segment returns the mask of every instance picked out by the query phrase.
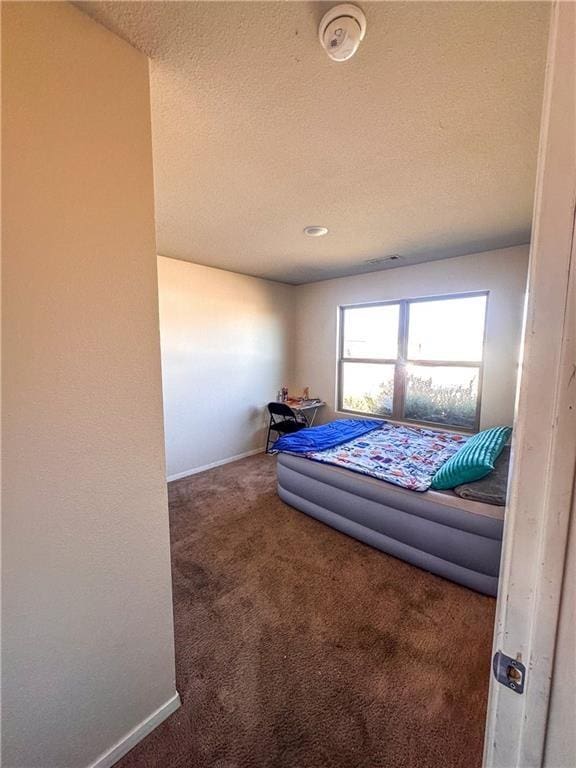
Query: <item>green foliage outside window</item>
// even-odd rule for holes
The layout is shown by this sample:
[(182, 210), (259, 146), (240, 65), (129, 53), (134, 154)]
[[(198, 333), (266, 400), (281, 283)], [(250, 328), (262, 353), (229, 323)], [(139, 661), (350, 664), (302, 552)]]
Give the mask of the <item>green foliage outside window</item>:
[[(468, 385), (441, 385), (433, 382), (432, 377), (421, 377), (410, 375), (408, 381), (405, 409), (405, 417), (417, 421), (445, 424), (467, 428), (474, 428), (477, 400), (477, 391), (474, 377), (472, 375)], [(390, 417), (392, 413), (393, 382), (387, 382), (380, 385), (377, 394), (366, 393), (361, 397), (346, 396), (343, 404), (346, 409), (368, 413), (385, 417)]]

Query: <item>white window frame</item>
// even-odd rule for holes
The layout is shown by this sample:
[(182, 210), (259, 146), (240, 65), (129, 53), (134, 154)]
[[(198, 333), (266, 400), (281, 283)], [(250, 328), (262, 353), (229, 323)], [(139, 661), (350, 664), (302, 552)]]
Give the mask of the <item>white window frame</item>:
[[(343, 376), (345, 363), (395, 365), (394, 388), (392, 413), (386, 417), (399, 422), (417, 424), (443, 429), (455, 429), (461, 432), (475, 432), (479, 430), (480, 420), (485, 351), (486, 321), (489, 298), (489, 291), (475, 291), (450, 294), (339, 306), (338, 380), (337, 385), (337, 400), (336, 407), (339, 412), (384, 418), (381, 413), (372, 413), (344, 407)], [(478, 297), (486, 297), (482, 351), (481, 359), (477, 361), (414, 359), (408, 357), (409, 321), (410, 306), (417, 303), (441, 301)], [(418, 419), (411, 419), (405, 415), (405, 408), (407, 385), (406, 368), (408, 364), (433, 367), (470, 367), (478, 370), (478, 388), (474, 423), (471, 427), (441, 422), (430, 422)], [(344, 349), (346, 314), (347, 310), (382, 306), (399, 306), (399, 312), (397, 356), (393, 358), (384, 358), (350, 357), (345, 355)]]

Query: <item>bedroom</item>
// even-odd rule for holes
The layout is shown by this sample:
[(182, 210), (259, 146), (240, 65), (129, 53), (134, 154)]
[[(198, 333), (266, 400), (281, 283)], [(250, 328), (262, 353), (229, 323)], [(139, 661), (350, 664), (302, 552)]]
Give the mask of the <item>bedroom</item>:
[[(563, 579), (570, 504), (572, 399), (563, 388), (569, 366), (571, 204), (570, 80), (553, 73), (569, 71), (572, 12), (566, 4), (369, 2), (345, 10), (359, 45), (349, 60), (333, 61), (321, 39), (334, 3), (224, 3), (4, 3), (3, 16), (4, 208), (4, 400), (7, 604), (4, 649), (6, 723), (2, 753), (7, 767), (299, 766), (344, 768), (539, 765), (568, 768), (575, 746), (565, 727), (572, 702), (545, 647), (571, 658), (570, 595)], [(443, 486), (437, 478), (485, 434), (495, 441), (477, 475)], [(283, 400), (289, 433), (269, 448), (270, 404)], [(497, 649), (515, 655), (500, 687), (490, 670)], [(519, 697), (515, 687), (529, 665), (534, 682)], [(545, 575), (556, 597), (535, 600)], [(521, 568), (539, 559), (549, 570)], [(302, 395), (318, 399), (304, 411)]]

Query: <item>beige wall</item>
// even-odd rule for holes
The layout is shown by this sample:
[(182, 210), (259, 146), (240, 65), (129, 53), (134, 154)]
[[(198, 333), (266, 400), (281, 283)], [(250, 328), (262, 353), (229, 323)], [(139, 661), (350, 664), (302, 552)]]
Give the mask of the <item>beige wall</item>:
[(335, 418), (337, 367), (337, 317), (339, 305), (384, 300), (481, 290), (490, 291), (487, 319), (485, 359), (480, 427), (512, 423), (513, 416), (528, 257), (528, 245), (423, 264), (398, 268), (347, 278), (342, 278), (299, 286), (296, 292), (295, 371), (292, 383), (297, 390), (309, 385), (312, 394), (323, 398), (329, 406), (321, 412), (323, 421)]
[(167, 258), (159, 257), (158, 266), (167, 469), (169, 477), (187, 474), (196, 469), (265, 447), (267, 417), (264, 409), (267, 402), (274, 399), (279, 388), (286, 383), (292, 360), (291, 349), (294, 288), (290, 286)]
[(167, 504), (165, 490), (147, 59), (66, 3), (2, 3), (3, 102), (3, 666), (4, 768), (73, 768), (87, 766), (175, 695)]

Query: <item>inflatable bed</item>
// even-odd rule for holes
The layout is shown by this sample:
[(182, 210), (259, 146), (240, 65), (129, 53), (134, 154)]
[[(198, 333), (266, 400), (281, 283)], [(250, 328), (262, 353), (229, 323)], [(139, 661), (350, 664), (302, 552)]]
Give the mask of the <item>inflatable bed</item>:
[[(471, 437), (383, 422), (351, 419), (311, 428), (280, 438), (273, 448), (279, 452), (277, 466), (278, 494), (284, 502), (348, 535), (407, 562), (487, 595), (497, 595), (503, 524), (507, 467), (501, 461), (495, 473), (496, 462), (511, 431), (503, 426)], [(456, 485), (456, 492), (446, 487), (464, 478), (470, 481)], [(481, 465), (470, 470), (470, 461)], [(495, 489), (494, 473), (500, 477)]]

